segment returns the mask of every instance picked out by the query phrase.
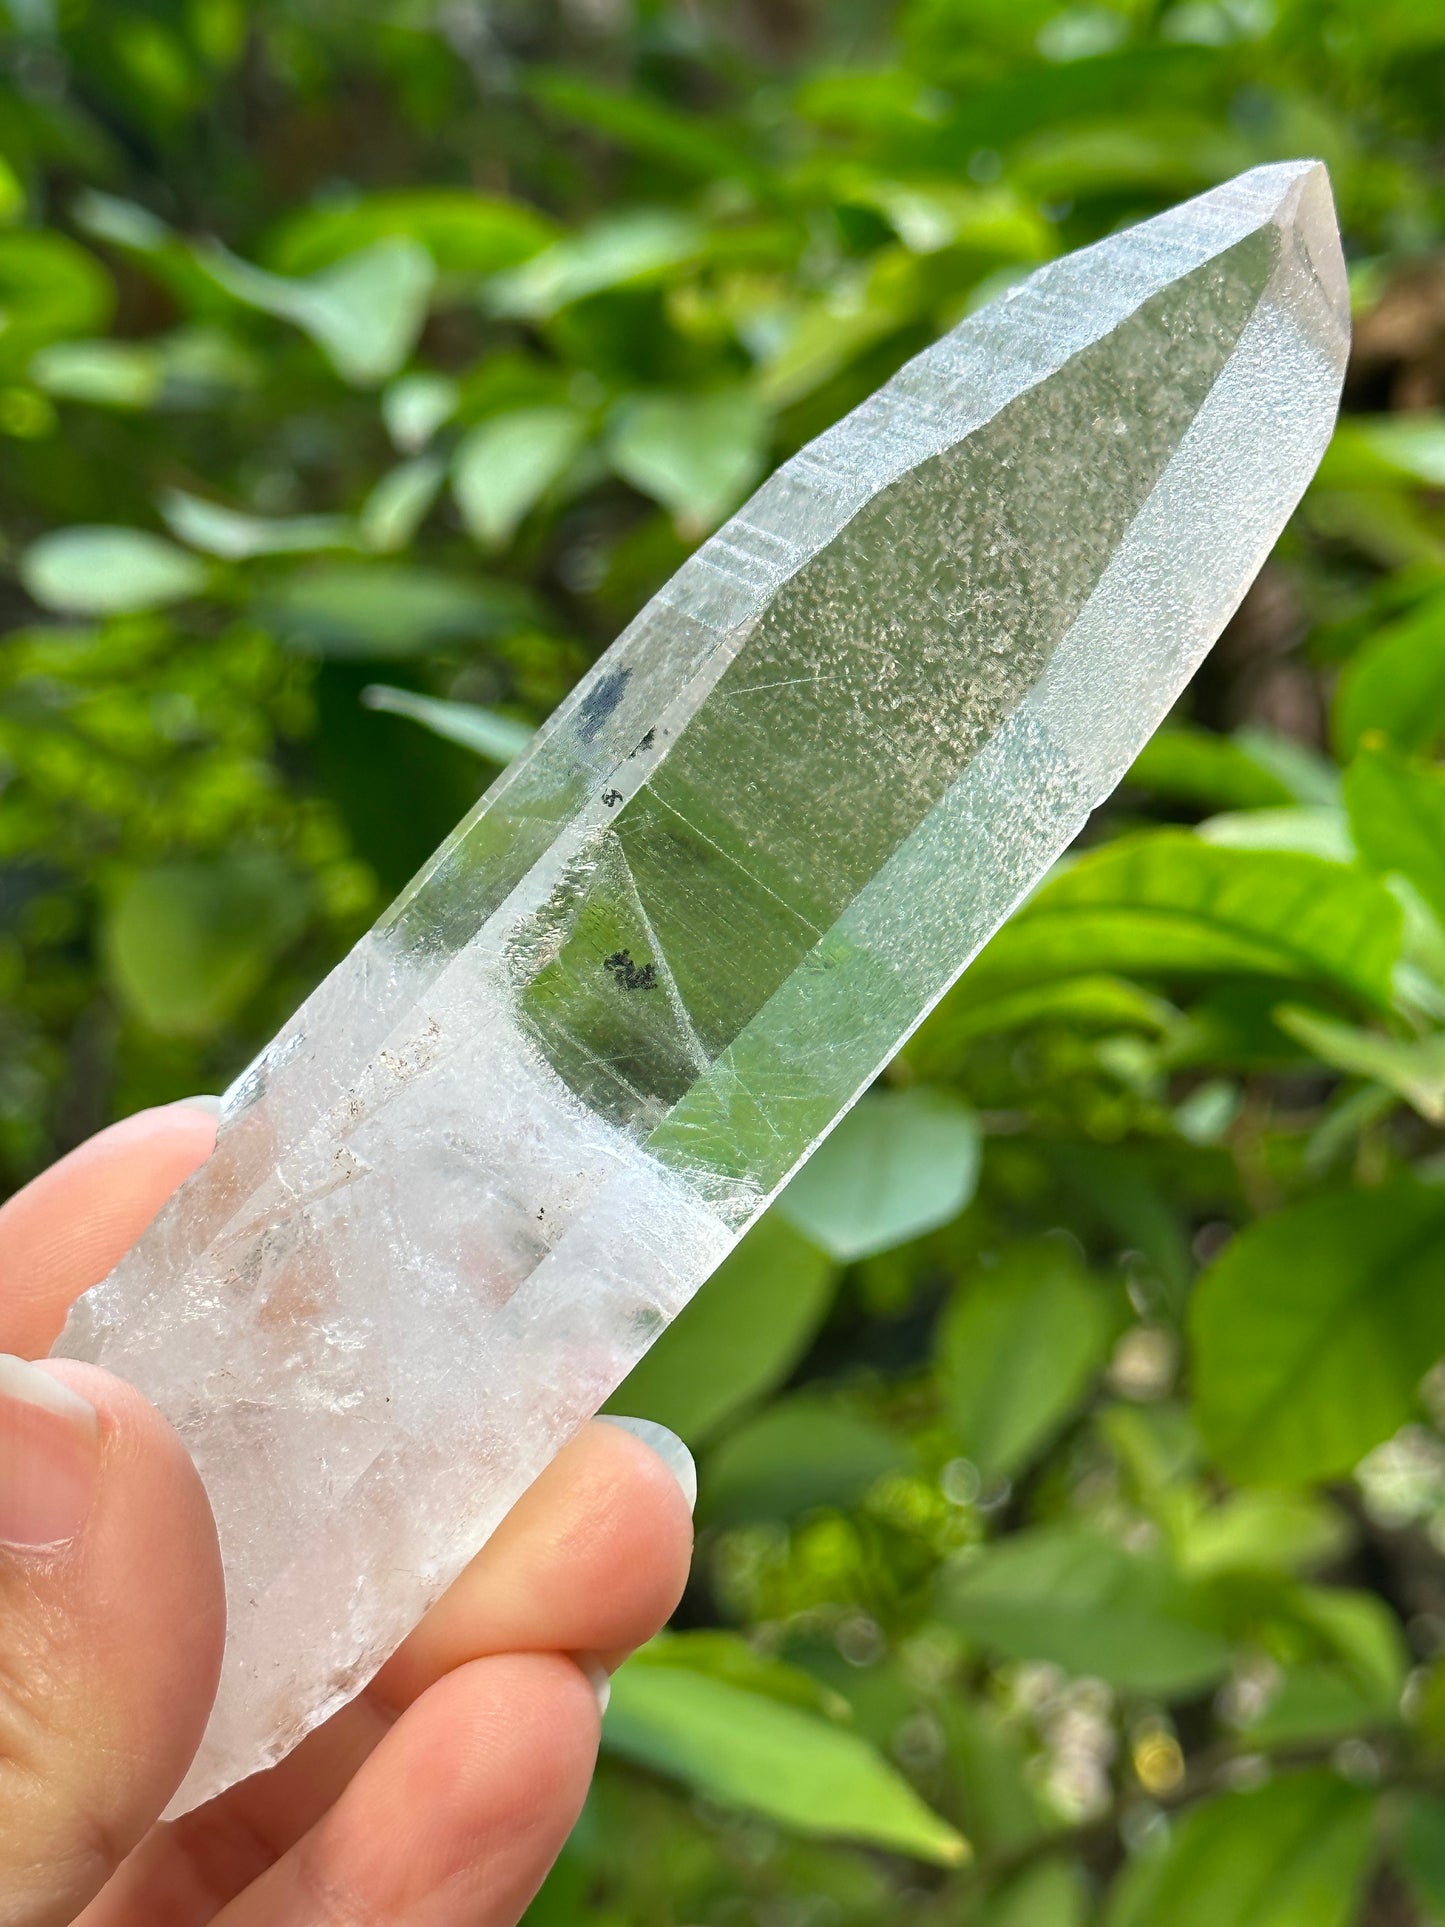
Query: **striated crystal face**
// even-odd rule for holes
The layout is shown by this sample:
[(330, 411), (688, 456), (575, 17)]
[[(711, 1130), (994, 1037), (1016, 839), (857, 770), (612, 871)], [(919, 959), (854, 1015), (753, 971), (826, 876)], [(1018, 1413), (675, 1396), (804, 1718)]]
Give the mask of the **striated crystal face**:
[(405, 893), (229, 1093), (217, 1152), (71, 1320), (58, 1349), (120, 1372), (162, 1407), (193, 1451), (214, 1504), (227, 1568), (229, 1625), (222, 1690), (176, 1812), (275, 1759), (364, 1683), (562, 1443), (592, 1413), (1110, 791), (1232, 613), (1310, 477), (1331, 431), (1349, 336), (1344, 271), (1324, 168), (1301, 162), (1257, 170), (1166, 215), (1053, 264), (954, 330), (777, 473), (647, 607)]

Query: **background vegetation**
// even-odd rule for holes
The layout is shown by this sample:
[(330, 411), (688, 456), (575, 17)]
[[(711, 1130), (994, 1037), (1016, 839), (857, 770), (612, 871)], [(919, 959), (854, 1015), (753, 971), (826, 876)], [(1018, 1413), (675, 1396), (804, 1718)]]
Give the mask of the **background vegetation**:
[(1188, 699), (1063, 872), (1038, 892), (619, 1398), (678, 1427), (701, 1457), (700, 1556), (676, 1630), (619, 1677), (595, 1800), (530, 1919), (620, 1926), (1405, 1927), (1445, 1916), (1445, 878), (1445, 188), (1445, 19), (1436, 0), (936, 0), (576, 1), (10, 0), (0, 72), (0, 1158), (12, 1183), (114, 1114), (224, 1082), (370, 919), (602, 646), (749, 485), (937, 332), (1035, 263), (1256, 162), (1313, 151), (1330, 161), (1352, 262), (1359, 331), (1343, 426), (1304, 508)]

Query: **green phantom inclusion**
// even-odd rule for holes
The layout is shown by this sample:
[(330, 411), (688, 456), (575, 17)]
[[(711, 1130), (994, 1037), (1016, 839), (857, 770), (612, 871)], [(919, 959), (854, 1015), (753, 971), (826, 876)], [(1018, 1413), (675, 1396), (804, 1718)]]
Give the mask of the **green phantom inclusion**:
[(591, 1415), (1120, 779), (1233, 611), (1314, 471), (1332, 428), (1349, 336), (1344, 273), (1324, 169), (1299, 163), (1258, 170), (1040, 272), (948, 334), (772, 477), (651, 602), (370, 934), (324, 981), (227, 1096), (217, 1148), (110, 1277), (80, 1301), (59, 1346), (130, 1379), (170, 1417), (198, 1463), (217, 1521), (227, 1585), (227, 1646), (215, 1711), (174, 1813), (275, 1760), (367, 1681), (560, 1446)]

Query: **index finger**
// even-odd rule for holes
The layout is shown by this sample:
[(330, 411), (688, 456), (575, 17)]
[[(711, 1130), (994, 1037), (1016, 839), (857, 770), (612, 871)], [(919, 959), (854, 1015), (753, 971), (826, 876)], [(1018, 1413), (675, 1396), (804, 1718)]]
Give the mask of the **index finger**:
[(0, 1206), (0, 1350), (31, 1358), (43, 1356), (53, 1344), (75, 1299), (106, 1275), (133, 1244), (181, 1182), (208, 1157), (215, 1143), (216, 1121), (201, 1099), (145, 1110), (106, 1129), (73, 1150)]

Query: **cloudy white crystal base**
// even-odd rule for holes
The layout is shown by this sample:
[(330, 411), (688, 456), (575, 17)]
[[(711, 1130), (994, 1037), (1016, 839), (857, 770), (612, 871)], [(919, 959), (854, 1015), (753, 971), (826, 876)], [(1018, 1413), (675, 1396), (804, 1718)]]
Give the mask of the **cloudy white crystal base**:
[(619, 1130), (588, 1113), (518, 1030), (490, 988), (456, 965), (419, 1000), (358, 1083), (217, 1232), (175, 1296), (163, 1328), (106, 1314), (126, 1302), (126, 1270), (150, 1265), (143, 1247), (115, 1273), (115, 1290), (81, 1301), (64, 1340), (71, 1354), (104, 1355), (109, 1368), (158, 1396), (193, 1456), (213, 1502), (227, 1575), (227, 1647), (221, 1696), (198, 1757), (167, 1813), (173, 1818), (283, 1756), (314, 1726), (355, 1694), (468, 1561), (561, 1445), (597, 1408), (724, 1254), (735, 1235), (676, 1177)]

